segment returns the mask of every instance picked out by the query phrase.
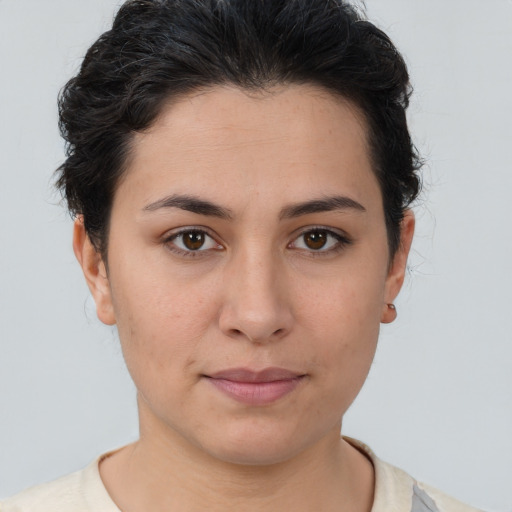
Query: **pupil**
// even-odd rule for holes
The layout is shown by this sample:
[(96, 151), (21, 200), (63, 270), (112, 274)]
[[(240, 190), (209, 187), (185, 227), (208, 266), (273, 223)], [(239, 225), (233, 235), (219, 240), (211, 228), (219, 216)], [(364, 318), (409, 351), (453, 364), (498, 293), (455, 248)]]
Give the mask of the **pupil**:
[(186, 247), (190, 250), (197, 250), (201, 248), (204, 243), (204, 233), (196, 232), (190, 232), (183, 235), (183, 242)]
[(305, 242), (307, 246), (311, 249), (315, 249), (316, 250), (320, 249), (326, 245), (327, 239), (327, 234), (323, 231), (314, 231), (306, 234), (304, 238), (305, 238)]

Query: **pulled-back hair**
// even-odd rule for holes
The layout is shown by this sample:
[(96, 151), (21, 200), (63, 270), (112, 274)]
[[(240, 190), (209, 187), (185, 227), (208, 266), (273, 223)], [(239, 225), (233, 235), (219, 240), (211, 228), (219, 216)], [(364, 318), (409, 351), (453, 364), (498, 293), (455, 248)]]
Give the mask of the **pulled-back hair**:
[(368, 126), (368, 139), (373, 167), (381, 188), (391, 256), (397, 250), (400, 239), (400, 224), (405, 210), (418, 194), (419, 184), (417, 173), (420, 163), (409, 135), (405, 114), (411, 90), (406, 65), (387, 35), (368, 21), (353, 6), (342, 0), (129, 0), (120, 9), (115, 18), (112, 29), (104, 33), (89, 49), (78, 74), (67, 83), (59, 98), (60, 130), (67, 143), (67, 160), (59, 167), (57, 184), (64, 193), (71, 214), (83, 214), (86, 231), (97, 250), (106, 255), (110, 214), (116, 186), (125, 169), (134, 133), (148, 128), (154, 123), (164, 105), (198, 89), (227, 84), (250, 90), (259, 90), (282, 84), (313, 84), (350, 100), (357, 105), (364, 115)]

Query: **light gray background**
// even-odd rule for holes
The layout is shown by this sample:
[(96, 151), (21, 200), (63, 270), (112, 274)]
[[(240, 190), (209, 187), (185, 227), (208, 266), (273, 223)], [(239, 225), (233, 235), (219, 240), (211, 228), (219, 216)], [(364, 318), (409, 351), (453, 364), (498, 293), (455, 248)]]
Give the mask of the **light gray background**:
[[(345, 419), (344, 432), (365, 441), (383, 458), (455, 496), (490, 511), (512, 511), (512, 336), (510, 327), (512, 304), (512, 201), (511, 124), (512, 114), (512, 2), (508, 0), (367, 0), (368, 15), (390, 34), (408, 60), (416, 93), (409, 115), (415, 140), (428, 161), (425, 171), (426, 191), (416, 210), (419, 222), (408, 281), (398, 302), (399, 321), (384, 329), (375, 363), (364, 389)], [(55, 98), (60, 87), (74, 73), (86, 49), (111, 21), (117, 0), (0, 0), (0, 345), (0, 496), (6, 496), (28, 486), (83, 467), (97, 454), (135, 439), (137, 432), (134, 390), (124, 368), (114, 330), (100, 325), (71, 250), (71, 223), (51, 187), (51, 172), (63, 159), (63, 147), (57, 132)]]

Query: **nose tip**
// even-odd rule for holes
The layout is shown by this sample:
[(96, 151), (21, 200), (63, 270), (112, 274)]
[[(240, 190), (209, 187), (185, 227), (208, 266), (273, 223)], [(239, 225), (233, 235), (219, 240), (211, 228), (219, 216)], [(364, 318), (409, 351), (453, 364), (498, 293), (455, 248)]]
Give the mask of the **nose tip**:
[(283, 276), (279, 276), (276, 271), (270, 268), (263, 270), (261, 266), (257, 266), (257, 271), (252, 272), (246, 267), (242, 272), (238, 272), (235, 280), (232, 275), (226, 282), (234, 283), (229, 289), (220, 313), (219, 326), (222, 332), (229, 337), (239, 339), (245, 339), (251, 342), (260, 344), (281, 339), (290, 332), (293, 322), (292, 310)]

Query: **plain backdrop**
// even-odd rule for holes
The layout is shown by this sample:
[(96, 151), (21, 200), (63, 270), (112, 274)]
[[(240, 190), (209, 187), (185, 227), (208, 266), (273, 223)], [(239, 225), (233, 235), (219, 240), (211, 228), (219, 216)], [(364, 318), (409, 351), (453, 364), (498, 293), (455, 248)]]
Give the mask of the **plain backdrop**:
[[(490, 511), (512, 511), (512, 271), (512, 166), (510, 152), (512, 141), (512, 0), (367, 0), (368, 16), (388, 33), (405, 55), (416, 91), (409, 115), (414, 139), (426, 159), (424, 193), (416, 208), (418, 227), (407, 282), (397, 304), (399, 320), (383, 329), (377, 356), (365, 387), (344, 420), (344, 433), (365, 440), (380, 457), (460, 499)], [(61, 86), (75, 73), (87, 47), (110, 25), (118, 0), (0, 0), (0, 498), (82, 467), (100, 453), (134, 440), (138, 433), (134, 389), (124, 367), (115, 331), (100, 324), (71, 249), (71, 222), (52, 187), (52, 171), (63, 161), (63, 146), (57, 131), (56, 97)]]

